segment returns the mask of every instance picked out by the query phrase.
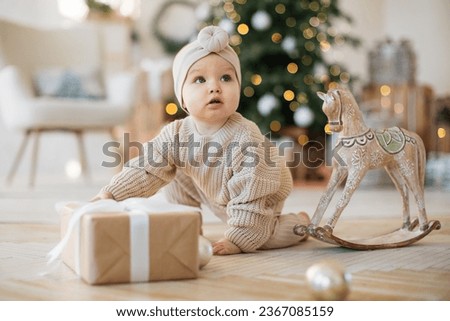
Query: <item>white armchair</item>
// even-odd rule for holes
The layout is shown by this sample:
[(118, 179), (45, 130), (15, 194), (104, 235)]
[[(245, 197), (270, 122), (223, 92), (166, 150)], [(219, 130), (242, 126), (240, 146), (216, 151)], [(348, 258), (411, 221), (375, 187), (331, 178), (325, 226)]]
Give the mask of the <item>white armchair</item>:
[(25, 135), (7, 177), (7, 182), (11, 184), (25, 149), (31, 136), (35, 137), (33, 148), (31, 164), (30, 185), (33, 186), (35, 181), (39, 141), (40, 133), (51, 131), (71, 131), (77, 136), (78, 142), (81, 168), (85, 176), (89, 176), (83, 142), (83, 132), (90, 130), (104, 130), (110, 132), (112, 136), (113, 127), (125, 124), (131, 114), (135, 102), (137, 82), (137, 72), (117, 72), (105, 77), (105, 98), (100, 100), (42, 97), (35, 96), (31, 80), (24, 76), (16, 66), (9, 65), (0, 70), (0, 107), (5, 125), (9, 128), (23, 131)]

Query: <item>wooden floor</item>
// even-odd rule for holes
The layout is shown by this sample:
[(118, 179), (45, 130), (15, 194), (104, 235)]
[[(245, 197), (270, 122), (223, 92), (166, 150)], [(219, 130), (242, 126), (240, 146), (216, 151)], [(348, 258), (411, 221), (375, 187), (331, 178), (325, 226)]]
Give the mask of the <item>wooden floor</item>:
[[(305, 271), (311, 265), (323, 259), (334, 259), (340, 261), (352, 275), (351, 292), (348, 300), (450, 300), (450, 218), (442, 218), (443, 230), (435, 231), (428, 237), (415, 245), (407, 248), (366, 252), (351, 251), (323, 244), (309, 239), (305, 244), (288, 249), (265, 251), (257, 253), (223, 257), (214, 257), (201, 273), (199, 278), (195, 280), (100, 286), (90, 286), (85, 284), (74, 275), (63, 263), (54, 271), (46, 275), (40, 275), (46, 271), (45, 254), (58, 240), (58, 228), (53, 226), (30, 224), (1, 224), (0, 229), (2, 252), (2, 274), (0, 298), (6, 300), (197, 300), (312, 300), (305, 281)], [(385, 226), (374, 221), (346, 221), (341, 231), (347, 231), (356, 227), (374, 231), (384, 230)], [(215, 224), (211, 224), (205, 227), (206, 236), (215, 239), (219, 237), (224, 226)], [(394, 226), (393, 220), (386, 225)]]
[[(13, 219), (2, 211), (0, 218), (5, 218), (0, 223), (0, 300), (309, 300), (313, 299), (305, 281), (305, 272), (309, 266), (324, 259), (333, 259), (341, 262), (352, 275), (351, 290), (348, 300), (450, 300), (450, 208), (442, 193), (429, 196), (436, 202), (441, 202), (441, 209), (431, 206), (430, 218), (441, 220), (442, 230), (432, 232), (429, 236), (412, 246), (399, 249), (368, 251), (352, 251), (310, 240), (301, 245), (291, 248), (212, 258), (211, 262), (202, 270), (198, 279), (192, 280), (99, 286), (89, 286), (77, 278), (63, 263), (51, 272), (46, 264), (45, 254), (59, 241), (59, 228), (56, 221), (47, 220)], [(359, 236), (387, 232), (398, 227), (401, 220), (399, 214), (379, 218), (349, 215), (349, 218), (339, 222), (336, 231), (341, 235)], [(373, 190), (362, 196), (352, 210), (365, 207), (369, 210), (381, 206), (372, 200), (374, 196), (392, 192)], [(213, 240), (220, 238), (226, 226), (213, 222), (206, 222), (204, 228), (205, 236)], [(295, 193), (307, 194), (306, 189)], [(320, 196), (320, 188), (314, 195)]]

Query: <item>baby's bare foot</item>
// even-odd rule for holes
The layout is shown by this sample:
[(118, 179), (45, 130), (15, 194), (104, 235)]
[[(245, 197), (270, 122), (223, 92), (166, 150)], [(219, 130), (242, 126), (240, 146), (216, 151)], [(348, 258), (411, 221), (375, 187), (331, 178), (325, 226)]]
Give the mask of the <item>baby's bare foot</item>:
[(302, 225), (308, 226), (310, 223), (310, 219), (307, 213), (302, 211), (297, 214), (301, 222), (301, 226)]
[[(299, 217), (301, 224), (301, 225), (305, 226), (309, 226), (310, 224), (310, 219), (307, 213), (305, 212), (300, 212), (296, 215)], [(308, 238), (308, 233), (305, 233), (303, 237), (300, 241), (306, 241)]]

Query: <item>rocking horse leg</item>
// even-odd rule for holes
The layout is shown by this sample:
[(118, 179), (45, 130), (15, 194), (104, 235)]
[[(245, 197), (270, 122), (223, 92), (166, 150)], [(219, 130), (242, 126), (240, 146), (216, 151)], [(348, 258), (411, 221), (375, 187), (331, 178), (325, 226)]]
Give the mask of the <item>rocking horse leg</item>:
[(428, 227), (428, 221), (425, 208), (424, 193), (424, 186), (426, 154), (424, 145), (421, 139), (417, 134), (409, 132), (408, 134), (415, 140), (415, 144), (405, 146), (404, 159), (400, 159), (401, 163), (399, 163), (399, 171), (409, 189), (414, 195), (419, 212), (418, 217), (421, 231), (425, 231)]
[(410, 215), (409, 202), (409, 197), (408, 188), (406, 183), (401, 175), (397, 166), (393, 165), (394, 166), (386, 166), (385, 168), (396, 188), (401, 195), (403, 202), (403, 222), (402, 229), (408, 229), (411, 225)]
[(420, 230), (425, 231), (428, 227), (428, 221), (425, 207), (424, 194), (423, 188), (419, 183), (419, 182), (414, 180), (409, 176), (405, 178), (405, 176), (402, 177), (404, 177), (409, 188), (412, 192), (415, 198), (416, 202), (419, 212), (418, 217), (420, 226)]
[(313, 228), (319, 224), (330, 202), (340, 183), (344, 180), (347, 175), (347, 173), (344, 169), (335, 167), (333, 170), (326, 190), (322, 195), (320, 199), (319, 203), (311, 220), (310, 230), (315, 229)]
[(350, 172), (348, 178), (341, 196), (336, 206), (336, 209), (332, 217), (328, 221), (324, 228), (327, 230), (332, 231), (334, 228), (342, 212), (348, 204), (354, 192), (359, 185), (366, 172), (363, 170), (358, 171), (354, 171)]

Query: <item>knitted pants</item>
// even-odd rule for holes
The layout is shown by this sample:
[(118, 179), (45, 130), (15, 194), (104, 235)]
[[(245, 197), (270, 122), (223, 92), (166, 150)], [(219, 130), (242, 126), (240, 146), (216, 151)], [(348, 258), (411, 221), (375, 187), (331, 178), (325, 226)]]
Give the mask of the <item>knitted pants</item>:
[[(169, 201), (180, 204), (198, 207), (203, 204), (209, 207), (215, 215), (225, 222), (227, 221), (226, 211), (211, 203), (206, 196), (193, 182), (191, 178), (179, 172), (177, 172), (175, 179), (163, 189)], [(271, 249), (288, 247), (296, 244), (305, 239), (305, 237), (294, 234), (293, 229), (295, 225), (299, 224), (308, 225), (309, 223), (308, 215), (304, 214), (291, 214), (275, 215), (271, 226), (272, 234), (268, 241), (259, 249)]]

